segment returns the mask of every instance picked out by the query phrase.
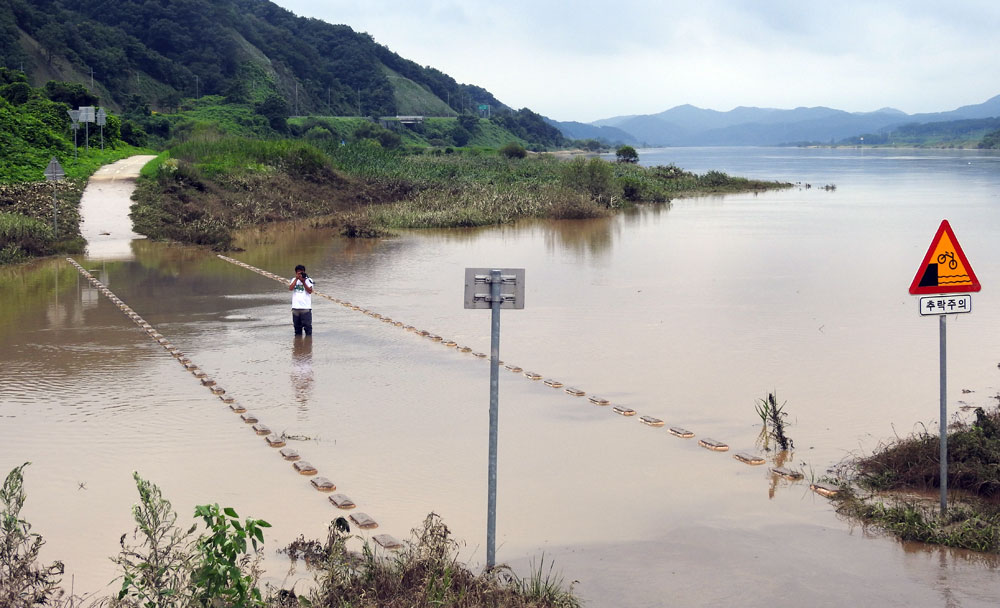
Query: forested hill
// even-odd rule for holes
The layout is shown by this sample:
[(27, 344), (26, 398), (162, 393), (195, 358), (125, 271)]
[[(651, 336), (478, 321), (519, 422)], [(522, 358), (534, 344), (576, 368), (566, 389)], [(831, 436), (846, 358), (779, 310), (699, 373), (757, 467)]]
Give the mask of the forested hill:
[(232, 102), (261, 104), (280, 99), (292, 114), (373, 115), (418, 114), (448, 116), (474, 111), (482, 104), (488, 104), (493, 112), (509, 109), (483, 88), (458, 82), (433, 67), (422, 67), (346, 26), (298, 16), (266, 0), (89, 0), (85, 2), (62, 0), (0, 0), (0, 65), (25, 71), (35, 87), (51, 79), (83, 83), (100, 97), (100, 104), (121, 111), (140, 104), (169, 112), (184, 98), (215, 94)]

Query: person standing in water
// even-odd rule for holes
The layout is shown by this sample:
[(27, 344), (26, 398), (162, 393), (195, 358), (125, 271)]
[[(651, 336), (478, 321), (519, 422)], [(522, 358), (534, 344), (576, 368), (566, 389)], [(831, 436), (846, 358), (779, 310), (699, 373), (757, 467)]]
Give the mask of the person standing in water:
[(308, 277), (304, 266), (300, 264), (295, 267), (295, 276), (291, 281), (288, 288), (292, 293), (292, 317), (295, 336), (301, 336), (304, 332), (307, 337), (312, 335), (312, 316), (311, 297), (314, 287), (314, 282)]

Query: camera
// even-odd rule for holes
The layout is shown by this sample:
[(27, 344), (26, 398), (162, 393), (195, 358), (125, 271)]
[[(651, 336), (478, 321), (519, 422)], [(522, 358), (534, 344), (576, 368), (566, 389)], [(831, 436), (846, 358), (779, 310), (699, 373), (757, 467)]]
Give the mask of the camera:
[(304, 271), (302, 271), (301, 274), (302, 279), (306, 279), (309, 278), (306, 272)]

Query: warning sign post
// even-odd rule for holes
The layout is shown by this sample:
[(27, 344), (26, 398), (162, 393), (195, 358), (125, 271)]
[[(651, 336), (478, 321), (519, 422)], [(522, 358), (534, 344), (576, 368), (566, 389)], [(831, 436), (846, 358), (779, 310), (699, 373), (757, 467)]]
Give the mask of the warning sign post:
[(909, 294), (935, 297), (920, 297), (919, 309), (922, 316), (939, 315), (940, 361), (940, 509), (943, 516), (946, 512), (947, 504), (948, 462), (947, 457), (947, 438), (946, 315), (971, 312), (972, 306), (972, 296), (967, 292), (978, 292), (982, 288), (948, 221), (943, 219), (909, 288)]

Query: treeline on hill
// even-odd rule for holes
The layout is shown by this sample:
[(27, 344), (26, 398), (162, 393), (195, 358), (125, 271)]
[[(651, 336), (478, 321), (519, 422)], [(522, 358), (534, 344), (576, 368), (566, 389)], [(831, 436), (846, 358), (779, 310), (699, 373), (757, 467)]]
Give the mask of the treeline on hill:
[(349, 27), (301, 17), (266, 0), (102, 0), (75, 4), (57, 0), (6, 0), (0, 4), (0, 58), (9, 67), (31, 64), (33, 57), (20, 43), (18, 28), (39, 43), (47, 63), (63, 57), (83, 76), (93, 75), (107, 93), (104, 105), (124, 108), (139, 102), (160, 110), (175, 110), (183, 98), (209, 94), (225, 96), (231, 102), (266, 104), (273, 96), (289, 105), (293, 114), (362, 115), (396, 115), (398, 108), (390, 78), (395, 74), (411, 80), (441, 99), (448, 115), (476, 111), (480, 104), (489, 105), (494, 112), (508, 109), (487, 91), (477, 86), (460, 84), (446, 74), (402, 58), (366, 34), (356, 32)]
[(841, 140), (835, 145), (876, 145), (929, 146), (940, 147), (946, 145), (986, 148), (995, 147), (1000, 129), (1000, 117), (971, 119), (929, 123), (914, 123), (901, 125), (878, 133), (867, 133)]

